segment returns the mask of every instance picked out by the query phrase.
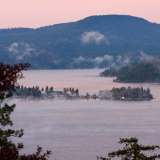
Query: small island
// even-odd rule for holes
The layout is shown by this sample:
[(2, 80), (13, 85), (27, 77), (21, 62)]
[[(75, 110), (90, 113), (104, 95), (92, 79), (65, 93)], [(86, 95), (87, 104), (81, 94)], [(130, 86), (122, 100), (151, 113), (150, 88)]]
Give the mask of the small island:
[(141, 62), (139, 63), (132, 63), (126, 66), (120, 67), (116, 67), (108, 69), (101, 73), (100, 72), (100, 76), (109, 77), (118, 77), (112, 81), (116, 82), (131, 83), (149, 83), (160, 82), (160, 70), (158, 64), (156, 64), (148, 62)]
[(73, 100), (88, 99), (113, 100), (149, 100), (153, 99), (153, 97), (151, 93), (149, 88), (145, 89), (142, 88), (144, 87), (139, 88), (139, 87), (135, 88), (131, 88), (129, 85), (128, 88), (124, 87), (118, 88), (113, 87), (111, 90), (102, 90), (97, 94), (90, 95), (87, 91), (86, 95), (79, 95), (79, 89), (69, 88), (64, 88), (63, 91), (57, 91), (52, 88), (54, 87), (50, 87), (46, 86), (45, 90), (43, 87), (41, 90), (39, 86), (31, 87), (23, 87), (23, 84), (20, 88), (20, 86), (17, 86), (14, 90), (13, 94), (13, 98), (18, 98), (34, 100), (35, 99), (43, 99), (41, 100), (48, 99), (60, 99)]

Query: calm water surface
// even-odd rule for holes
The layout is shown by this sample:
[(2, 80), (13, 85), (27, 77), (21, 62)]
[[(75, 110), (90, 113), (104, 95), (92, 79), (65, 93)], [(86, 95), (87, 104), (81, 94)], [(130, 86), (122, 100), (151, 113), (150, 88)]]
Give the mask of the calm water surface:
[(25, 152), (31, 153), (35, 151), (37, 145), (43, 146), (44, 150), (48, 149), (52, 151), (52, 155), (50, 159), (57, 160), (96, 160), (96, 156), (105, 156), (106, 158), (108, 152), (121, 148), (117, 143), (120, 137), (123, 138), (138, 137), (140, 142), (144, 144), (155, 144), (160, 145), (160, 84), (155, 83), (151, 84), (144, 83), (138, 84), (131, 84), (113, 83), (111, 78), (105, 78), (97, 76), (102, 70), (94, 69), (96, 70), (63, 70), (41, 71), (30, 71), (24, 72), (25, 79), (18, 81), (25, 86), (30, 87), (37, 85), (41, 87), (49, 86), (53, 86), (55, 90), (63, 90), (64, 87), (69, 87), (78, 88), (81, 94), (86, 94), (87, 91), (91, 94), (98, 93), (99, 90), (110, 89), (113, 87), (120, 87), (125, 86), (150, 88), (151, 92), (155, 99), (148, 101), (134, 101), (90, 100), (46, 100), (34, 101), (13, 99), (8, 103), (16, 103), (17, 106), (12, 116), (12, 119), (14, 123), (14, 128), (18, 129), (23, 128), (25, 133), (23, 138), (14, 140), (17, 142), (23, 142), (25, 146)]

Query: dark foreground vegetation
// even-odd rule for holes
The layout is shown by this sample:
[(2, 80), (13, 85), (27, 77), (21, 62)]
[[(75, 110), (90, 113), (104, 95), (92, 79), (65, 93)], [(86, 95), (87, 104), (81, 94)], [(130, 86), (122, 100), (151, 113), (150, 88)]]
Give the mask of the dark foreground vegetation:
[(126, 145), (122, 148), (124, 149), (120, 149), (117, 151), (115, 151), (108, 153), (108, 158), (98, 157), (97, 156), (97, 160), (110, 160), (116, 158), (114, 157), (118, 157), (118, 159), (125, 160), (153, 160), (160, 159), (160, 154), (152, 153), (158, 149), (160, 149), (160, 146), (154, 145), (150, 146), (150, 145), (145, 146), (138, 143), (138, 139), (136, 138), (120, 138), (120, 142), (118, 143)]
[(15, 104), (11, 105), (6, 104), (6, 99), (12, 96), (11, 91), (13, 91), (15, 87), (17, 84), (17, 80), (21, 78), (23, 78), (22, 70), (26, 70), (30, 65), (27, 63), (22, 64), (18, 64), (11, 66), (6, 64), (0, 63), (0, 160), (48, 160), (50, 153), (51, 155), (51, 151), (47, 151), (46, 153), (42, 154), (42, 149), (41, 147), (37, 147), (37, 152), (36, 152), (32, 154), (20, 154), (20, 150), (24, 148), (24, 147), (23, 143), (21, 143), (15, 144), (11, 139), (12, 137), (16, 137), (20, 138), (22, 137), (24, 133), (22, 129), (18, 130), (11, 129), (10, 127), (12, 127), (13, 123), (11, 119), (10, 118), (11, 114), (14, 110), (16, 105)]
[(150, 82), (148, 83), (155, 82), (160, 82), (160, 70), (158, 65), (153, 63), (146, 62), (142, 62), (140, 63), (132, 63), (126, 66), (124, 66), (120, 68), (112, 68), (108, 69), (101, 73), (100, 72), (100, 76), (105, 76), (105, 77), (109, 76), (109, 77), (113, 76), (118, 77), (112, 81), (117, 82), (122, 82), (131, 83), (135, 83)]

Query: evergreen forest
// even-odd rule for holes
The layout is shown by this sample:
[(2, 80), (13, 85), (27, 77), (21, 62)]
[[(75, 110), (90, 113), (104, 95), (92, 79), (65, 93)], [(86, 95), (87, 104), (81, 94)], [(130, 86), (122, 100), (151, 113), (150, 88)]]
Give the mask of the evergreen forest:
[(143, 83), (148, 82), (146, 83), (160, 82), (160, 70), (158, 65), (156, 64), (145, 62), (141, 62), (139, 63), (132, 63), (128, 65), (118, 68), (112, 68), (108, 69), (101, 73), (100, 72), (100, 76), (108, 77), (113, 76), (118, 77), (112, 81), (116, 82), (120, 82), (133, 83)]

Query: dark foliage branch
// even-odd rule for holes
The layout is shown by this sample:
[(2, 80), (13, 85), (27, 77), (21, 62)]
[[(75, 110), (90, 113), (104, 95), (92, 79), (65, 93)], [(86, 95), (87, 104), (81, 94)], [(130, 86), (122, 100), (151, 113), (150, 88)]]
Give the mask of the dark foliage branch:
[(153, 155), (147, 154), (144, 153), (147, 152), (152, 152), (156, 150), (156, 149), (160, 149), (160, 146), (154, 145), (149, 146), (151, 145), (149, 145), (145, 146), (138, 143), (138, 139), (133, 137), (131, 138), (120, 138), (120, 142), (118, 143), (126, 145), (122, 148), (124, 149), (119, 149), (119, 150), (108, 153), (108, 158), (98, 157), (97, 156), (97, 160), (111, 160), (113, 158), (117, 157), (121, 159), (122, 160), (153, 160), (160, 159), (160, 154), (157, 154), (153, 153)]
[(11, 137), (19, 137), (19, 138), (23, 136), (23, 129), (18, 130), (10, 129), (9, 126), (11, 127), (13, 124), (12, 120), (10, 118), (11, 114), (14, 110), (16, 105), (15, 104), (11, 105), (9, 105), (4, 101), (8, 98), (12, 96), (12, 95), (10, 91), (14, 90), (14, 89), (17, 84), (17, 80), (23, 78), (23, 74), (22, 71), (27, 69), (30, 65), (29, 63), (20, 64), (16, 64), (12, 66), (8, 65), (9, 64), (0, 63), (0, 160), (47, 160), (49, 156), (51, 153), (51, 151), (47, 151), (46, 153), (42, 154), (42, 148), (38, 146), (37, 148), (37, 152), (32, 154), (26, 155), (27, 154), (21, 155), (20, 155), (19, 151), (24, 148), (22, 143), (21, 143), (17, 145), (16, 144), (12, 142)]
[(0, 92), (6, 91), (14, 89), (15, 85), (17, 84), (17, 80), (23, 78), (23, 74), (22, 71), (27, 69), (30, 65), (29, 63), (23, 63), (25, 64), (18, 63), (20, 64), (16, 64), (12, 66), (8, 64), (0, 63)]

